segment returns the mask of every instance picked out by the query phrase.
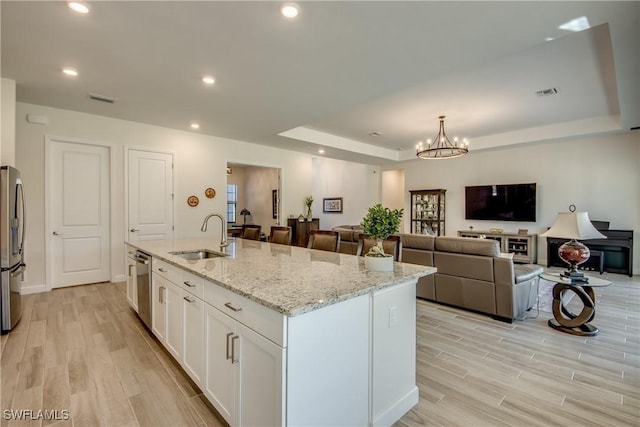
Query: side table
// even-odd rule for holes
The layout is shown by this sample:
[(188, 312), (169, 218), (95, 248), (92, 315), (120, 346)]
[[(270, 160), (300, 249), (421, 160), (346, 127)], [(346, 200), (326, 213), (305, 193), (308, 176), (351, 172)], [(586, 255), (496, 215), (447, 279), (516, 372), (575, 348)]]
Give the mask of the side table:
[[(598, 328), (588, 323), (595, 317), (595, 295), (593, 289), (595, 287), (603, 287), (612, 285), (611, 281), (589, 276), (588, 283), (577, 283), (573, 284), (568, 280), (556, 273), (547, 273), (540, 274), (540, 278), (557, 283), (553, 289), (553, 300), (552, 311), (555, 319), (548, 319), (548, 325), (557, 330), (575, 335), (584, 336), (596, 336), (599, 332)], [(564, 293), (569, 291), (574, 292), (581, 300), (583, 304), (583, 308), (580, 313), (575, 314), (564, 305), (563, 298)]]

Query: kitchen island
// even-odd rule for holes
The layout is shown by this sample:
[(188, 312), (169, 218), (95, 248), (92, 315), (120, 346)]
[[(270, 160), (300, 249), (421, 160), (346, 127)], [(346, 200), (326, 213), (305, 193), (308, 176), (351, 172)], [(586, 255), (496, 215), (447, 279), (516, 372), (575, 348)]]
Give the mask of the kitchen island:
[[(140, 249), (152, 255), (152, 331), (196, 383), (218, 411), (232, 425), (358, 425), (391, 425), (418, 402), (418, 390), (415, 384), (415, 285), (418, 278), (435, 272), (435, 268), (395, 262), (394, 272), (382, 273), (365, 270), (362, 257), (239, 239), (232, 240), (230, 246), (222, 249), (210, 239), (128, 242), (131, 249)], [(223, 256), (190, 260), (171, 252), (203, 250), (211, 250)], [(128, 295), (133, 308), (138, 305), (133, 287)]]

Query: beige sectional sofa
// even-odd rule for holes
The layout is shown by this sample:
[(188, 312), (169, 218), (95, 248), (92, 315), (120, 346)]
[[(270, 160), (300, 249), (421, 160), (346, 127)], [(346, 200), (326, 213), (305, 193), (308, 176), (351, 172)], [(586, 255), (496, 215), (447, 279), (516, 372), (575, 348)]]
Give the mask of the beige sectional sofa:
[(524, 317), (527, 311), (535, 304), (538, 280), (544, 268), (533, 264), (515, 264), (511, 258), (500, 253), (498, 242), (490, 239), (481, 239), (454, 237), (435, 237), (423, 235), (400, 234), (403, 245), (402, 262), (433, 266), (437, 268), (437, 274), (421, 278), (417, 286), (417, 295), (422, 298), (450, 305), (485, 313), (501, 320), (508, 321)]
[[(541, 266), (530, 264), (514, 264), (513, 260), (500, 252), (499, 244), (496, 240), (453, 237), (440, 237), (412, 234), (400, 234), (402, 245), (402, 262), (432, 266), (437, 268), (437, 273), (420, 279), (417, 285), (417, 296), (429, 300), (488, 314), (498, 319), (509, 322), (524, 317), (526, 313), (535, 303), (539, 275), (544, 271)], [(333, 229), (340, 232), (341, 240), (340, 253), (356, 254), (358, 239), (363, 229), (359, 226), (340, 226)]]

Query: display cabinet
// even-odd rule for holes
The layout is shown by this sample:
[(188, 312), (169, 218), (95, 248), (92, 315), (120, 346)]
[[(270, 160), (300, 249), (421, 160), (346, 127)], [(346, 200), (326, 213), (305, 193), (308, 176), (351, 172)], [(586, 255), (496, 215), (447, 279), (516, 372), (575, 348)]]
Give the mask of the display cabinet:
[(422, 190), (410, 191), (411, 217), (411, 233), (418, 234), (424, 234), (436, 236), (445, 236), (445, 189), (436, 189), (434, 190)]

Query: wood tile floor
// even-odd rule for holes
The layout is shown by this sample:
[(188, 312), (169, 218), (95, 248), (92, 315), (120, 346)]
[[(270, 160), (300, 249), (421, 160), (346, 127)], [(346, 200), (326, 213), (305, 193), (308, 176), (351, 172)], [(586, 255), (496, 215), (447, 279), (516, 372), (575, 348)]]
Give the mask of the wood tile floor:
[[(538, 318), (508, 324), (480, 315), (418, 300), (417, 379), (420, 390), (420, 403), (395, 425), (403, 426), (640, 426), (640, 279), (608, 274), (615, 286), (596, 289), (597, 311), (594, 323), (602, 330), (598, 337), (584, 338), (561, 333), (545, 325), (551, 314), (542, 312)], [(127, 305), (124, 283), (105, 283), (56, 290), (51, 292), (24, 296), (24, 316), (15, 330), (1, 337), (0, 392), (3, 425), (72, 426), (218, 426), (225, 425), (205, 401), (201, 393), (144, 327)], [(39, 410), (56, 410), (59, 419), (69, 410), (70, 419), (54, 421), (39, 419), (23, 421), (9, 420), (7, 410), (30, 410), (36, 419)]]

